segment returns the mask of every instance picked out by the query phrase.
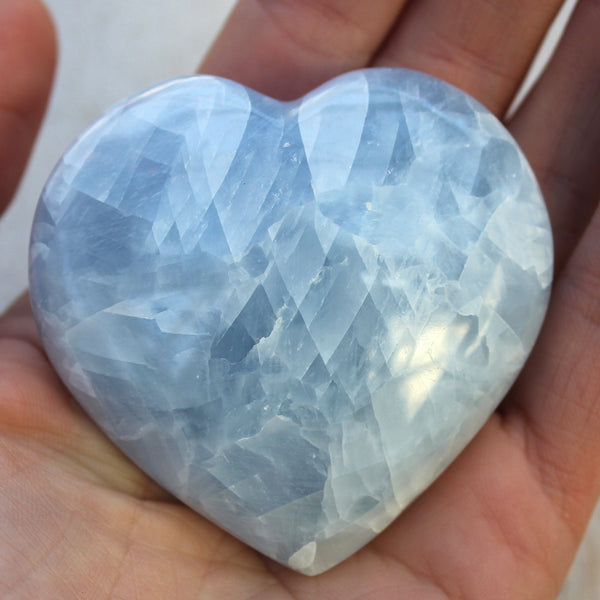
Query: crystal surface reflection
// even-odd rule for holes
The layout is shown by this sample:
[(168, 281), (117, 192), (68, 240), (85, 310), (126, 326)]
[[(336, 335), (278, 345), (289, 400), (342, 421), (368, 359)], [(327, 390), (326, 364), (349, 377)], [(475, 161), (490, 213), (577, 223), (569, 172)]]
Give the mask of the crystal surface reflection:
[(112, 439), (152, 477), (192, 507), (273, 559), (311, 575), (341, 562), (389, 524), (460, 453), (506, 393), (532, 347), (546, 309), (552, 273), (552, 242), (546, 210), (528, 164), (509, 134), (487, 110), (460, 91), (426, 75), (404, 70), (378, 69), (344, 74), (294, 103), (279, 103), (229, 81), (203, 76), (172, 81), (117, 106), (87, 131), (65, 155), (43, 191), (33, 227), (30, 260), (31, 301), (47, 352), (71, 392)]

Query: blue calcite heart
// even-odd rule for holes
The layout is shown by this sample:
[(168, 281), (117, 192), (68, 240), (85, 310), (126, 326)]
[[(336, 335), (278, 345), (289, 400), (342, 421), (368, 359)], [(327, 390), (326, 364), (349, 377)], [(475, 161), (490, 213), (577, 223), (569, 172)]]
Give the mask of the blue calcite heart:
[(43, 192), (33, 226), (30, 266), (32, 304), (47, 352), (68, 388), (98, 424), (144, 470), (187, 504), (271, 558), (307, 574), (321, 573), (350, 555), (384, 528), (441, 473), (473, 437), (511, 385), (534, 343), (547, 306), (552, 270), (552, 245), (548, 216), (530, 168), (506, 129), (482, 106), (462, 92), (429, 76), (405, 70), (382, 69), (353, 72), (333, 80), (297, 101), (283, 104), (227, 80), (203, 76), (171, 81), (118, 105), (88, 130), (64, 156)]

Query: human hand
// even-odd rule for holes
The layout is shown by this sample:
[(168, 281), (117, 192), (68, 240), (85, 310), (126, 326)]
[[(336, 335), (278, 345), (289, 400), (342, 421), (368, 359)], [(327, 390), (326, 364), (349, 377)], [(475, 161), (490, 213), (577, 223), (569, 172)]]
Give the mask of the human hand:
[[(597, 158), (600, 147), (600, 48), (597, 40), (600, 18), (597, 2), (582, 0), (550, 69), (509, 125), (535, 169), (548, 202), (556, 243), (556, 282), (545, 328), (524, 373), (498, 411), (450, 468), (378, 538), (343, 564), (318, 577), (308, 578), (271, 563), (170, 497), (137, 469), (97, 429), (68, 395), (44, 356), (26, 302), (17, 303), (0, 323), (0, 597), (19, 599), (217, 598), (221, 599), (406, 598), (413, 600), (529, 598), (539, 600), (555, 598), (600, 491), (600, 375), (595, 367), (595, 352), (600, 340), (600, 214), (594, 214), (600, 191)], [(466, 90), (499, 115), (505, 112), (559, 3), (507, 0), (493, 2), (422, 0), (403, 10), (403, 0), (346, 1), (340, 0), (246, 0), (236, 9), (201, 70), (235, 79), (278, 98), (293, 98), (342, 71), (372, 65), (405, 66), (429, 72)], [(0, 163), (1, 199), (10, 197), (45, 104), (53, 58), (51, 29), (36, 0), (4, 0), (0, 5), (0, 71), (18, 76), (0, 79)]]

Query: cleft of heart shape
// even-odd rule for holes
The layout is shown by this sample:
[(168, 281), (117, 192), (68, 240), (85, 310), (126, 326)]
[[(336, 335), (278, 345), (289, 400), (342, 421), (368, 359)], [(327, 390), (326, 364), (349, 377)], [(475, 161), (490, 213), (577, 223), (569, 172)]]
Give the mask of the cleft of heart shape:
[(36, 212), (29, 254), (32, 307), (48, 354), (67, 387), (99, 426), (140, 467), (183, 502), (266, 555), (305, 574), (318, 574), (345, 559), (381, 531), (446, 468), (478, 431), (510, 387), (533, 346), (547, 306), (552, 274), (552, 241), (547, 214), (537, 184), (521, 151), (497, 119), (468, 95), (430, 76), (398, 68), (356, 71), (334, 79), (295, 102), (281, 103), (225, 79), (201, 76), (171, 81), (121, 103), (96, 122), (67, 152), (48, 181)]

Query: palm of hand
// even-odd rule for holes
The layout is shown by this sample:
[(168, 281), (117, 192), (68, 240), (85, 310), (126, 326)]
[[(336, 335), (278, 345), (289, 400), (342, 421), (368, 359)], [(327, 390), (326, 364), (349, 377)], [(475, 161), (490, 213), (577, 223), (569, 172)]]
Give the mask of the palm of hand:
[[(577, 107), (555, 92), (575, 51), (566, 44), (545, 79), (511, 125), (544, 182), (557, 240), (558, 278), (546, 327), (530, 363), (509, 398), (450, 469), (381, 536), (345, 563), (314, 579), (295, 574), (268, 561), (170, 497), (121, 455), (78, 408), (57, 378), (41, 350), (26, 301), (16, 305), (0, 322), (0, 590), (3, 598), (265, 598), (406, 598), (427, 600), (449, 598), (554, 598), (600, 489), (597, 461), (600, 445), (596, 438), (600, 417), (595, 398), (599, 385), (589, 349), (598, 344), (598, 268), (590, 258), (596, 250), (593, 230), (599, 217), (587, 224), (598, 197), (597, 181), (578, 181), (600, 143), (600, 127), (586, 130), (587, 155), (573, 164), (546, 150), (556, 134), (544, 134), (543, 112), (552, 110), (559, 125), (577, 108), (582, 110), (591, 104), (591, 96), (582, 93)], [(408, 49), (418, 37), (421, 7), (406, 11), (391, 33), (382, 26), (384, 17), (392, 23), (403, 3), (373, 0), (386, 7), (364, 24), (362, 38), (353, 22), (361, 9), (349, 8), (343, 18), (335, 9), (339, 2), (241, 4), (207, 61), (204, 69), (240, 79), (268, 93), (295, 95), (344, 69), (371, 64), (401, 64), (447, 76), (499, 112), (515, 90), (505, 72), (498, 77), (498, 65), (475, 54), (462, 65), (423, 52), (418, 60)], [(253, 71), (228, 41), (241, 36), (254, 46), (257, 67), (275, 43), (306, 60), (295, 80), (299, 89), (277, 89), (278, 72), (291, 64), (284, 50), (271, 60), (270, 69)], [(302, 37), (285, 38), (281, 17), (287, 10), (286, 23), (298, 19), (319, 42), (318, 23), (327, 22), (349, 48), (348, 59), (303, 46)], [(50, 64), (31, 76), (40, 80), (27, 91), (32, 109), (20, 118), (37, 123), (44, 102)], [(12, 13), (45, 33), (49, 42), (48, 25), (34, 0), (11, 0)], [(570, 34), (593, 43), (591, 16), (600, 19), (585, 2)], [(573, 145), (582, 144), (581, 123), (564, 124), (559, 134)], [(266, 34), (249, 40), (240, 27), (253, 18)], [(448, 51), (452, 51), (458, 24), (445, 14)], [(579, 80), (585, 81), (594, 66), (591, 59), (581, 65)], [(517, 9), (518, 2), (505, 2), (508, 12), (536, 12), (532, 7)], [(350, 50), (359, 46), (372, 45), (361, 61)], [(445, 9), (424, 1), (433, 15)], [(485, 43), (479, 39), (472, 53), (485, 51)], [(464, 0), (456, 4), (466, 8), (472, 3)], [(364, 33), (379, 28), (379, 36)], [(553, 10), (548, 2), (546, 21)], [(385, 32), (388, 45), (380, 47)], [(15, 43), (15, 55), (24, 49)]]
[[(47, 598), (315, 598), (395, 598), (400, 591), (410, 598), (506, 597), (520, 589), (540, 589), (551, 598), (560, 578), (548, 578), (554, 564), (546, 563), (539, 549), (546, 538), (566, 538), (573, 549), (575, 542), (531, 469), (518, 429), (495, 416), (450, 471), (379, 538), (341, 566), (317, 578), (308, 578), (273, 564), (171, 498), (120, 455), (72, 401), (38, 348), (22, 337), (20, 327), (16, 339), (6, 339), (0, 347), (0, 368), (3, 375), (1, 412), (3, 433), (0, 454), (4, 502), (0, 531), (2, 546), (9, 551), (4, 586), (19, 598), (34, 598), (43, 589)], [(29, 316), (16, 317), (23, 325), (30, 329)]]

